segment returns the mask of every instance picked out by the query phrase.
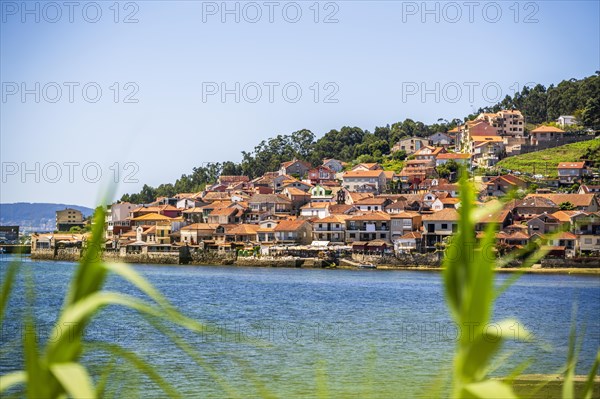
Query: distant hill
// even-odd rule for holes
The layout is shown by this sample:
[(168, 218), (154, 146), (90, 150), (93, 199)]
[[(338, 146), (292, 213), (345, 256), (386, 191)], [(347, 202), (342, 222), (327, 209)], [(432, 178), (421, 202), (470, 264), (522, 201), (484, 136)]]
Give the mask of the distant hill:
[(547, 170), (547, 175), (553, 177), (557, 177), (557, 167), (560, 162), (572, 162), (582, 160), (595, 161), (600, 160), (600, 139), (594, 139), (592, 140), (569, 144), (540, 151), (508, 157), (500, 161), (496, 166), (499, 167), (523, 173), (533, 173), (545, 175)]
[(6, 203), (0, 205), (0, 225), (19, 225), (21, 231), (29, 232), (36, 231), (54, 231), (55, 227), (55, 211), (67, 208), (71, 208), (79, 210), (83, 213), (84, 217), (92, 214), (94, 209), (76, 205), (44, 203)]

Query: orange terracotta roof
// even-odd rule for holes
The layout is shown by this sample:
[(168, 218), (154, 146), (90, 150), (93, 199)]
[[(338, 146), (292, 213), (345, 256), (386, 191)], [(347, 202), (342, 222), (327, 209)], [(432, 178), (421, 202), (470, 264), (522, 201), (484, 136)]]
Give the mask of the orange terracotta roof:
[(557, 168), (560, 169), (581, 169), (585, 168), (585, 162), (562, 162), (560, 163), (559, 163)]
[(212, 211), (209, 215), (210, 216), (228, 216), (238, 211), (238, 209), (233, 207), (229, 208), (230, 207), (225, 207), (223, 208), (217, 208)]
[(421, 239), (422, 237), (422, 233), (414, 231), (413, 232), (409, 232), (403, 235), (400, 239)]
[(189, 225), (182, 228), (181, 230), (189, 231), (190, 230), (208, 230), (212, 231), (216, 229), (219, 225), (218, 224), (204, 223), (196, 223)]
[(391, 216), (391, 219), (406, 219), (410, 218), (412, 219), (421, 215), (420, 214), (415, 212), (413, 212), (401, 211), (401, 212), (389, 215)]
[(345, 178), (351, 177), (349, 178), (358, 177), (364, 177), (368, 178), (373, 177), (379, 177), (383, 172), (384, 174), (383, 170), (353, 170), (344, 173), (343, 176)]
[(348, 215), (332, 215), (321, 219), (319, 219), (315, 220), (315, 223), (344, 223), (346, 219), (350, 218), (350, 216)]
[(295, 187), (286, 187), (285, 190), (291, 195), (306, 196), (310, 196), (310, 193), (308, 193)]
[(441, 210), (432, 214), (423, 214), (423, 221), (459, 221), (459, 215), (457, 210), (453, 208), (445, 208)]
[(472, 137), (472, 139), (475, 143), (479, 143), (496, 142), (501, 142), (503, 141), (502, 137), (498, 136), (476, 136)]
[(349, 220), (356, 221), (371, 221), (373, 220), (378, 221), (376, 220), (383, 221), (388, 221), (392, 218), (389, 214), (382, 212), (371, 212), (369, 213), (365, 213), (353, 216), (349, 218)]
[(437, 156), (437, 159), (470, 159), (471, 155), (467, 153), (442, 153)]
[(559, 205), (565, 202), (569, 202), (575, 206), (585, 207), (591, 205), (595, 199), (595, 194), (530, 194), (525, 197), (526, 199), (538, 197), (539, 198), (544, 198), (551, 201), (557, 205)]
[(531, 131), (533, 133), (551, 132), (564, 133), (564, 131), (558, 128), (552, 126), (548, 126), (542, 125)]
[(137, 221), (172, 221), (173, 219), (169, 217), (156, 213), (150, 213), (137, 217), (133, 218), (130, 220)]
[(248, 224), (240, 224), (233, 228), (228, 231), (228, 234), (239, 235), (251, 235), (256, 234), (260, 227), (258, 225)]
[(373, 197), (369, 198), (365, 198), (355, 202), (355, 205), (383, 205), (387, 200), (387, 198), (376, 197)]
[(310, 223), (305, 220), (299, 219), (295, 219), (297, 220), (284, 220), (279, 223), (275, 228), (274, 230), (277, 231), (295, 231), (305, 225), (303, 224), (306, 224)]

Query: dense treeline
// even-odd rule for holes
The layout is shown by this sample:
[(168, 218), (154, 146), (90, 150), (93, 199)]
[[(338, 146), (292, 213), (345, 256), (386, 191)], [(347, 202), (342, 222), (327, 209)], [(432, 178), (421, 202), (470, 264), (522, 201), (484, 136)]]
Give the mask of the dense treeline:
[[(252, 178), (263, 175), (265, 172), (278, 170), (281, 163), (295, 158), (307, 161), (314, 165), (320, 164), (324, 158), (335, 158), (343, 161), (380, 162), (387, 160), (401, 159), (402, 154), (388, 155), (394, 144), (402, 137), (413, 136), (425, 137), (437, 132), (446, 132), (464, 121), (457, 118), (450, 120), (440, 118), (435, 124), (429, 125), (409, 119), (389, 125), (377, 127), (372, 132), (356, 127), (345, 126), (338, 130), (333, 129), (317, 140), (314, 133), (306, 129), (299, 130), (288, 135), (281, 135), (262, 141), (250, 152), (242, 151), (242, 161), (238, 163), (228, 161), (221, 163), (213, 163), (193, 168), (192, 174), (184, 174), (173, 184), (162, 184), (155, 188), (145, 184), (139, 193), (124, 195), (121, 200), (136, 203), (148, 203), (161, 196), (169, 197), (181, 192), (198, 192), (208, 184), (214, 183), (219, 175), (246, 175)], [(583, 126), (600, 130), (600, 70), (595, 75), (579, 80), (573, 79), (562, 81), (557, 86), (551, 85), (547, 88), (539, 84), (532, 88), (524, 87), (520, 93), (507, 97), (499, 103), (491, 107), (480, 108), (477, 114), (470, 115), (465, 119), (472, 119), (482, 112), (496, 112), (502, 109), (519, 109), (525, 115), (527, 122), (536, 124), (555, 120), (561, 115), (575, 115)]]
[[(564, 80), (555, 86), (551, 85), (547, 88), (540, 84), (532, 88), (526, 86), (521, 91), (513, 96), (507, 96), (499, 103), (491, 107), (480, 108), (479, 112), (497, 112), (502, 109), (519, 109), (525, 116), (528, 123), (536, 124), (553, 121), (562, 115), (574, 115), (584, 127), (600, 130), (600, 70), (594, 75), (580, 80), (574, 79)], [(478, 115), (470, 115), (474, 117)]]

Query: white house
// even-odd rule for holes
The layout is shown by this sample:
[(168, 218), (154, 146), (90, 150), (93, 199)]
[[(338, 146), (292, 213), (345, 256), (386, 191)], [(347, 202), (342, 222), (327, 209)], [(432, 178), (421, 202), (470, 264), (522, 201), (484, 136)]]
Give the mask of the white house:
[(562, 128), (573, 125), (577, 124), (577, 121), (575, 117), (571, 115), (561, 115), (556, 121)]

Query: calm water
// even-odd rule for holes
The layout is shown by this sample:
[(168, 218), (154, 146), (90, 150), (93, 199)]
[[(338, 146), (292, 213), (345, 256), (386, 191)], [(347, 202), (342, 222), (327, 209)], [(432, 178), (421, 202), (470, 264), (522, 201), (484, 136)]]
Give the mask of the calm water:
[[(139, 265), (135, 268), (149, 279), (167, 298), (185, 314), (211, 324), (202, 334), (194, 335), (176, 329), (231, 386), (251, 396), (261, 384), (279, 396), (313, 396), (318, 384), (334, 396), (399, 393), (406, 397), (420, 394), (448, 370), (456, 336), (467, 331), (450, 323), (443, 297), (440, 274), (432, 272), (320, 270), (223, 267), (191, 267)], [(527, 373), (555, 373), (565, 362), (573, 302), (578, 303), (577, 321), (585, 330), (578, 368), (578, 373), (587, 373), (600, 343), (600, 277), (541, 275), (525, 275), (497, 302), (495, 320), (514, 317), (537, 336), (535, 343), (511, 342), (504, 346), (504, 353), (512, 353), (510, 364), (515, 365), (530, 358), (533, 362)], [(132, 311), (118, 307), (110, 307), (103, 310), (86, 332), (87, 339), (115, 342), (134, 351), (157, 367), (185, 395), (191, 397), (223, 397), (221, 387), (168, 339), (153, 329), (146, 320)], [(32, 266), (36, 287), (36, 314), (40, 338), (45, 340), (62, 304), (75, 264), (59, 262), (32, 262), (26, 258), (24, 262)], [(21, 278), (12, 295), (2, 335), (0, 373), (23, 367), (19, 344), (24, 303)], [(111, 388), (119, 391), (117, 396), (134, 396), (137, 392), (128, 390), (141, 383), (145, 387), (137, 395), (147, 397), (164, 397), (157, 386), (133, 372), (131, 366), (122, 363), (120, 378), (111, 384)], [(85, 354), (85, 363), (98, 376), (109, 358), (103, 351)], [(137, 290), (119, 278), (110, 277), (105, 288), (143, 297)], [(269, 345), (257, 346), (251, 338), (260, 338)], [(4, 257), (0, 266), (3, 275), (9, 258)], [(507, 372), (507, 366), (501, 366), (495, 373)]]

